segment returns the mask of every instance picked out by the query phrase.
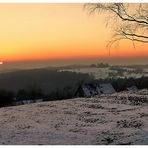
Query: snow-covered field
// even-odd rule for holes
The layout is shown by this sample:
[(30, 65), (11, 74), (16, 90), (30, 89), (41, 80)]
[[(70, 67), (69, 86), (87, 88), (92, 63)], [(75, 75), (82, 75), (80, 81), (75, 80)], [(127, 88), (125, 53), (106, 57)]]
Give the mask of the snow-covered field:
[(69, 100), (37, 103), (27, 105), (8, 107), (0, 108), (0, 144), (61, 144), (88, 144), (92, 145), (99, 144), (148, 144), (148, 90), (141, 90), (137, 92), (123, 92), (117, 93), (110, 95), (104, 95), (92, 98), (77, 98)]
[[(122, 72), (122, 76), (118, 74), (116, 70), (111, 70), (109, 67), (105, 68), (89, 67), (85, 67), (83, 68), (67, 69), (62, 69), (59, 71), (67, 71), (81, 73), (88, 73), (89, 75), (93, 75), (95, 79), (103, 79), (111, 77), (115, 77), (113, 76), (111, 76), (110, 73), (114, 74), (117, 79), (117, 77), (124, 78), (126, 77), (127, 78), (133, 77), (134, 78), (138, 78), (142, 76), (148, 76), (148, 69), (144, 69), (143, 72), (135, 73), (133, 70), (135, 70), (134, 68), (122, 67), (122, 69), (126, 70), (130, 71), (129, 72)], [(132, 71), (134, 72), (129, 73), (131, 71)]]
[(101, 79), (103, 79), (108, 77), (108, 73), (111, 72), (115, 72), (113, 70), (109, 70), (109, 68), (102, 68), (90, 67), (86, 67), (88, 68), (84, 68), (72, 69), (63, 69), (59, 71), (67, 71), (81, 73), (85, 73), (83, 74), (87, 73), (85, 74), (89, 73), (87, 74), (92, 75), (97, 79), (103, 78)]

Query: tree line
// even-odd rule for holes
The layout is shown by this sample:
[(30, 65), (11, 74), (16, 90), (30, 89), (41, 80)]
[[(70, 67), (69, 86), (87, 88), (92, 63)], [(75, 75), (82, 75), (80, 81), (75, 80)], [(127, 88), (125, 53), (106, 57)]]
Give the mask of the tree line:
[[(32, 88), (23, 89), (19, 89), (17, 92), (0, 89), (0, 107), (13, 105), (14, 103), (14, 102), (26, 100), (32, 100), (43, 99), (43, 101), (52, 101), (68, 99), (76, 97), (74, 95), (79, 85), (85, 83), (81, 81), (80, 82), (80, 83), (74, 86), (69, 86), (65, 87), (62, 89), (56, 89), (53, 91), (48, 93), (42, 92), (44, 91), (40, 88), (36, 88), (32, 89)], [(105, 79), (95, 80), (91, 80), (90, 83), (111, 83), (116, 91), (118, 92), (126, 90), (126, 88), (131, 86), (135, 86), (139, 89), (148, 88), (148, 77), (143, 77), (139, 78), (121, 78), (115, 79), (111, 78)]]

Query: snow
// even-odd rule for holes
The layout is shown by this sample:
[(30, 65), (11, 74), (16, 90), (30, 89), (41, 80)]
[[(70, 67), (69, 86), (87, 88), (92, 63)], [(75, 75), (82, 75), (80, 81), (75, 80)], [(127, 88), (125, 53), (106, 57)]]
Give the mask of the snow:
[(83, 90), (85, 95), (89, 97), (91, 96), (91, 94), (88, 88), (83, 86), (82, 88)]
[(105, 68), (89, 67), (83, 67), (85, 68), (80, 68), (66, 69), (62, 69), (58, 71), (68, 71), (72, 72), (81, 73), (88, 74), (94, 76), (95, 79), (100, 79), (111, 78), (114, 76), (110, 76), (109, 73), (111, 73), (116, 74), (114, 75), (118, 78), (132, 78), (130, 77), (136, 78), (140, 78), (142, 76), (148, 76), (148, 69), (144, 68), (146, 69), (142, 69), (145, 70), (141, 73), (136, 73), (131, 71), (135, 70), (135, 68), (121, 67), (121, 68), (129, 71), (132, 73), (126, 72), (121, 73), (123, 74), (122, 76), (116, 73), (118, 72), (115, 70), (111, 70), (109, 67)]
[(100, 90), (105, 94), (111, 93), (115, 93), (115, 91), (113, 87), (110, 83), (106, 83), (108, 84), (100, 84)]
[(115, 72), (113, 70), (109, 70), (109, 68), (100, 68), (92, 67), (88, 67), (86, 68), (72, 69), (63, 69), (59, 71), (67, 71), (81, 73), (92, 75), (97, 79), (103, 78), (103, 79), (108, 77), (108, 73), (111, 72)]
[(91, 98), (77, 98), (68, 100), (58, 101), (54, 101), (38, 103), (9, 107), (0, 108), (0, 144), (19, 144), (23, 145), (28, 144), (38, 144), (36, 145), (43, 144), (89, 144), (93, 145), (98, 144), (148, 144), (148, 110), (147, 103), (143, 102), (137, 105), (130, 101), (129, 100), (130, 97), (145, 97), (148, 101), (148, 90), (141, 90), (133, 93), (127, 91), (118, 93), (110, 94), (104, 94), (100, 96)]

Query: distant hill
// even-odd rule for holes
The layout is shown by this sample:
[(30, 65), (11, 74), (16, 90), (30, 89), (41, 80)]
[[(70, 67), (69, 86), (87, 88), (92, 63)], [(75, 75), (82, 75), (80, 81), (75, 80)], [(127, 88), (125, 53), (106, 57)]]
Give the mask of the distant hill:
[(40, 88), (45, 92), (52, 92), (53, 90), (57, 90), (62, 89), (65, 87), (70, 86), (72, 87), (77, 85), (81, 82), (83, 81), (86, 82), (92, 79), (88, 74), (83, 74), (72, 72), (65, 72), (67, 71), (60, 72), (56, 71), (58, 70), (50, 69), (34, 69), (30, 70), (21, 70), (12, 72), (4, 73), (0, 73), (0, 89), (2, 89), (14, 91), (18, 91), (18, 90), (23, 88), (25, 89), (36, 88)]

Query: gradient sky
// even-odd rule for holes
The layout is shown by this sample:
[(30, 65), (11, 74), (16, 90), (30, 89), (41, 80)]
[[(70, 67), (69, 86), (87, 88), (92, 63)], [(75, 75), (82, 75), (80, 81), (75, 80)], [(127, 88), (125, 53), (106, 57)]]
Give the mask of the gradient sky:
[(135, 49), (132, 43), (128, 41), (124, 41), (120, 42), (119, 46), (111, 48), (111, 54), (109, 57), (109, 52), (106, 46), (109, 40), (111, 39), (112, 31), (110, 27), (106, 27), (105, 19), (105, 15), (101, 14), (89, 15), (87, 11), (83, 9), (83, 4), (0, 4), (0, 61), (8, 62), (23, 61), (44, 60), (79, 59), (100, 58), (134, 58), (138, 60), (140, 58), (148, 58), (148, 44), (138, 43)]

